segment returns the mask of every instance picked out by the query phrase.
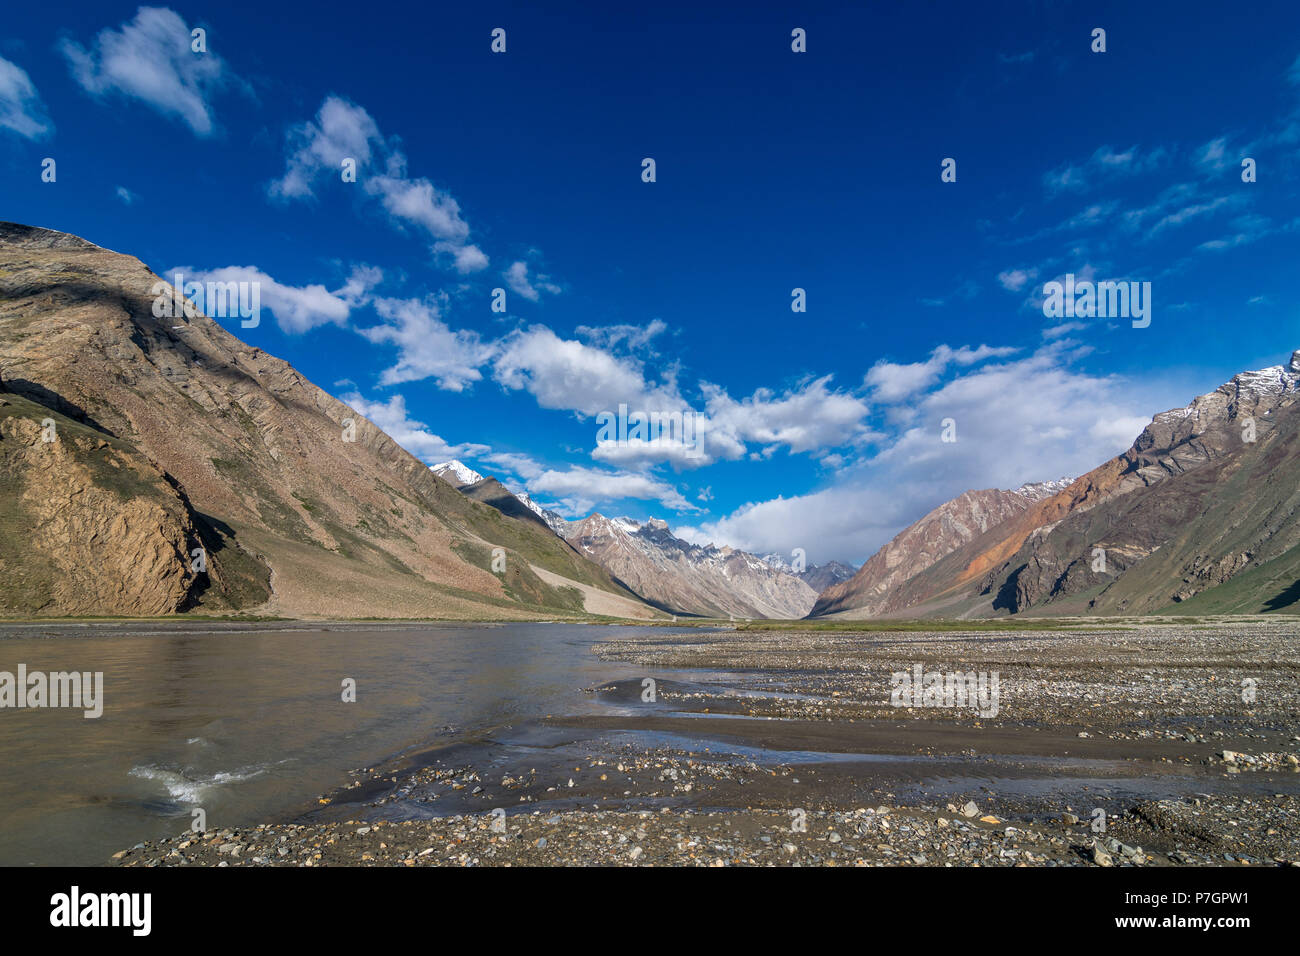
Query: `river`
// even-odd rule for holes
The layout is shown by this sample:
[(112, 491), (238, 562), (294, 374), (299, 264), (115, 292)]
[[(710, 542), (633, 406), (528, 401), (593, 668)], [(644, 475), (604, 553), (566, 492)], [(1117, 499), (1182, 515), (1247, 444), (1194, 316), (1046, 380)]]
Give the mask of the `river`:
[[(203, 810), (208, 828), (242, 826), (295, 816), (310, 806), (316, 796), (349, 781), (348, 772), (437, 741), (460, 742), (500, 726), (550, 714), (585, 714), (603, 709), (584, 689), (600, 681), (638, 676), (645, 670), (600, 662), (588, 649), (599, 640), (648, 629), (548, 623), (493, 625), (415, 624), (286, 624), (231, 625), (190, 621), (172, 624), (0, 625), (0, 670), (103, 672), (103, 716), (93, 720), (72, 709), (3, 709), (0, 720), (0, 865), (90, 865), (104, 863), (114, 851), (187, 829), (194, 810)], [(343, 702), (343, 680), (356, 681), (356, 702)]]

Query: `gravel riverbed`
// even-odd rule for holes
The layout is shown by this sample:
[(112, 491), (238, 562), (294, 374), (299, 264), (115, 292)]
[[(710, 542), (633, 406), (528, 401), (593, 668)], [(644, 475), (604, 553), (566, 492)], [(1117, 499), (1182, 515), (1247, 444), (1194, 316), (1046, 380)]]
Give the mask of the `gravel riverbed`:
[[(733, 631), (645, 635), (598, 645), (600, 658), (645, 667), (645, 677), (587, 688), (608, 708), (594, 715), (554, 715), (528, 728), (504, 728), (488, 740), (440, 747), (362, 772), (293, 821), (178, 836), (122, 850), (111, 862), (127, 866), (477, 865), (1272, 866), (1300, 864), (1300, 652), (1296, 624), (1282, 620), (1177, 624), (1144, 622), (1038, 631), (882, 632)], [(896, 674), (997, 673), (997, 707), (945, 706), (942, 695), (898, 701)]]

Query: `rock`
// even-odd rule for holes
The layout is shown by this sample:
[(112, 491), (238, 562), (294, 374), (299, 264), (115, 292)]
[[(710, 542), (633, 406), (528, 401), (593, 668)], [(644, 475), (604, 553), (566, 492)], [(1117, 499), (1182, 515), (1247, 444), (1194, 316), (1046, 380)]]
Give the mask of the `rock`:
[(971, 818), (975, 817), (978, 813), (978, 807), (974, 801), (969, 801), (961, 808), (961, 812), (964, 817)]
[(1076, 815), (1072, 813), (1067, 812), (1062, 814), (1061, 819), (1066, 826), (1072, 826), (1076, 825), (1080, 822), (1080, 818)]
[(1091, 848), (1091, 858), (1093, 862), (1099, 866), (1105, 867), (1109, 867), (1113, 866), (1113, 859), (1110, 854), (1099, 845), (1094, 844)]

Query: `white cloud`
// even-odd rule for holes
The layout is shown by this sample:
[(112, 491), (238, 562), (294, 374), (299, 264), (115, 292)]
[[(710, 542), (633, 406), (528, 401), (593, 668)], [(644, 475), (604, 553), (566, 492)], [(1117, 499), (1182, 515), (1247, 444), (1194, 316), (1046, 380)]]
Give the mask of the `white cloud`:
[(1016, 292), (1020, 291), (1028, 283), (1034, 280), (1038, 274), (1038, 269), (1024, 269), (1018, 268), (1001, 272), (998, 276), (999, 281), (1005, 290)]
[(548, 469), (526, 454), (507, 452), (500, 452), (485, 456), (484, 460), (503, 469), (511, 475), (518, 476), (525, 480), (537, 477)]
[(455, 270), (462, 275), (481, 271), (489, 266), (489, 258), (478, 246), (471, 244), (459, 245), (455, 242), (439, 241), (433, 247), (434, 254), (450, 256)]
[(323, 101), (315, 119), (291, 128), (287, 136), (291, 149), (284, 177), (269, 184), (269, 193), (279, 199), (301, 199), (313, 197), (320, 178), (331, 175), (341, 177), (343, 160), (355, 159), (359, 169), (370, 162), (373, 149), (382, 142), (377, 125), (364, 108), (338, 97), (330, 96)]
[[(616, 415), (624, 405), (628, 415), (694, 418), (699, 430), (665, 438), (649, 434), (646, 440), (600, 441), (592, 454), (598, 460), (625, 466), (666, 463), (678, 468), (698, 468), (721, 459), (742, 458), (749, 443), (767, 445), (767, 456), (782, 446), (794, 453), (817, 452), (845, 444), (860, 445), (874, 436), (864, 422), (870, 406), (853, 393), (831, 389), (828, 375), (781, 392), (760, 388), (747, 398), (734, 399), (720, 386), (702, 382), (703, 409), (692, 408), (678, 391), (674, 368), (669, 367), (658, 382), (648, 380), (639, 361), (580, 341), (562, 339), (544, 325), (513, 332), (501, 341), (492, 373), (505, 388), (530, 392), (541, 407), (571, 411), (589, 419), (604, 413)], [(628, 341), (628, 327), (613, 327), (606, 335), (587, 328), (583, 332), (593, 341)], [(653, 323), (643, 331), (645, 341), (658, 332)]]
[(491, 452), (487, 445), (469, 443), (451, 444), (429, 430), (425, 424), (409, 418), (403, 395), (395, 394), (386, 402), (368, 400), (359, 393), (354, 391), (340, 396), (340, 400), (371, 421), (411, 454), (430, 464), (453, 458), (480, 456)]
[(49, 135), (54, 129), (37, 90), (24, 70), (6, 59), (0, 57), (0, 128), (9, 129), (18, 135), (31, 140), (40, 139)]
[(1136, 146), (1120, 152), (1109, 146), (1101, 146), (1088, 159), (1080, 163), (1068, 163), (1044, 175), (1043, 181), (1048, 194), (1053, 196), (1066, 191), (1081, 191), (1091, 186), (1123, 177), (1137, 175), (1157, 169), (1168, 159), (1167, 150), (1160, 148), (1144, 153)]
[(314, 119), (291, 127), (287, 134), (288, 153), (284, 175), (267, 186), (270, 197), (280, 200), (312, 200), (323, 182), (341, 179), (343, 160), (355, 160), (357, 180), (365, 194), (375, 199), (387, 215), (390, 223), (401, 230), (412, 226), (435, 240), (431, 248), (435, 260), (447, 258), (458, 273), (466, 274), (486, 269), (490, 260), (479, 247), (468, 242), (470, 229), (455, 198), (425, 178), (411, 178), (407, 173), (408, 160), (403, 152), (384, 138), (374, 119), (363, 107), (333, 94), (324, 99)]
[(779, 496), (766, 501), (746, 503), (724, 518), (694, 526), (678, 526), (673, 530), (677, 536), (696, 544), (728, 545), (757, 554), (777, 553), (788, 556), (796, 548), (803, 548), (810, 565), (833, 560), (860, 562), (860, 557), (875, 549), (866, 542), (884, 542), (918, 514), (913, 515), (914, 497), (895, 494), (889, 488), (855, 487), (844, 485), (794, 497)]
[(562, 507), (568, 514), (585, 514), (599, 505), (630, 499), (657, 501), (666, 507), (679, 512), (700, 510), (671, 485), (647, 475), (623, 471), (613, 472), (581, 467), (571, 467), (565, 470), (546, 470), (527, 481), (527, 490), (531, 493), (547, 494), (559, 499)]
[(529, 267), (525, 261), (516, 261), (503, 273), (503, 277), (513, 291), (527, 299), (535, 302), (539, 300), (541, 291), (545, 291), (551, 294), (557, 294), (561, 291), (560, 287), (549, 281), (549, 277), (544, 275), (538, 275), (535, 281), (529, 279)]
[(828, 389), (831, 376), (826, 375), (778, 395), (770, 389), (758, 389), (749, 397), (736, 401), (718, 386), (705, 383), (703, 387), (709, 419), (708, 435), (711, 443), (722, 435), (739, 443), (754, 442), (770, 446), (786, 446), (792, 453), (809, 452), (849, 444), (859, 444), (876, 437), (863, 422), (870, 408), (864, 400), (849, 393)]
[(115, 197), (124, 204), (129, 206), (138, 201), (139, 196), (123, 186), (117, 186), (114, 193)]
[(653, 339), (667, 331), (667, 324), (658, 318), (645, 325), (621, 324), (601, 327), (579, 326), (575, 329), (575, 333), (588, 341), (592, 345), (613, 351), (622, 348), (633, 351), (647, 347)]
[[(907, 423), (889, 448), (838, 473), (832, 486), (803, 495), (750, 503), (719, 519), (690, 529), (691, 540), (724, 543), (761, 553), (804, 547), (810, 560), (862, 561), (897, 532), (930, 509), (970, 488), (1014, 488), (1027, 481), (1085, 473), (1126, 448), (1156, 412), (1182, 403), (1187, 386), (1168, 382), (1093, 375), (1073, 367), (1084, 352), (1063, 340), (1012, 361), (973, 368), (950, 381), (914, 395), (907, 409)], [(946, 417), (956, 421), (957, 442), (941, 442), (941, 423)]]
[(1221, 238), (1204, 242), (1199, 245), (1198, 249), (1206, 251), (1221, 251), (1253, 243), (1280, 231), (1292, 231), (1300, 226), (1300, 220), (1293, 220), (1288, 224), (1276, 227), (1268, 217), (1251, 214), (1238, 217), (1230, 223), (1235, 232)]
[(221, 58), (213, 52), (196, 53), (191, 50), (191, 29), (178, 14), (167, 8), (140, 7), (134, 19), (115, 30), (108, 27), (100, 32), (89, 50), (66, 38), (59, 46), (80, 86), (95, 96), (117, 93), (142, 101), (164, 115), (178, 117), (200, 136), (212, 135), (214, 127), (210, 98), (220, 89), (231, 86), (247, 90), (247, 86), (230, 72)]
[(901, 401), (936, 383), (950, 365), (969, 366), (994, 358), (1012, 355), (1019, 350), (1009, 347), (992, 347), (984, 345), (974, 348), (966, 346), (954, 349), (946, 345), (940, 345), (934, 349), (928, 359), (922, 362), (899, 364), (880, 360), (865, 374), (864, 383), (872, 389), (872, 397), (879, 402), (891, 403)]
[(353, 271), (345, 285), (338, 290), (330, 291), (321, 283), (297, 287), (280, 283), (255, 266), (228, 266), (205, 271), (182, 267), (172, 270), (167, 276), (179, 273), (188, 281), (227, 283), (232, 282), (257, 283), (261, 306), (270, 310), (282, 330), (289, 334), (301, 334), (326, 324), (344, 325), (352, 309), (366, 301), (370, 287), (382, 278), (382, 273), (371, 267), (359, 267)]
[(535, 326), (509, 334), (502, 342), (493, 369), (496, 380), (509, 389), (528, 391), (541, 407), (574, 411), (591, 418), (603, 411), (616, 411), (621, 403), (644, 411), (683, 409), (684, 403), (671, 386), (655, 386), (646, 381), (637, 363), (575, 340), (562, 339), (546, 326)]
[(392, 173), (367, 178), (365, 185), (368, 192), (378, 197), (385, 210), (396, 220), (421, 227), (436, 239), (447, 242), (454, 248), (468, 237), (469, 227), (461, 216), (459, 205), (453, 197), (437, 188), (427, 179), (407, 179), (401, 163), (393, 163)]
[(483, 377), (478, 368), (490, 359), (495, 347), (481, 341), (477, 334), (469, 330), (452, 331), (442, 319), (438, 302), (430, 300), (380, 298), (373, 302), (375, 310), (387, 323), (357, 331), (373, 343), (396, 345), (400, 349), (397, 363), (382, 374), (381, 382), (385, 386), (432, 377), (442, 389), (459, 392)]
[(1227, 156), (1227, 142), (1226, 137), (1220, 137), (1203, 145), (1196, 153), (1195, 161), (1198, 165), (1211, 172), (1217, 172), (1227, 167), (1231, 163)]

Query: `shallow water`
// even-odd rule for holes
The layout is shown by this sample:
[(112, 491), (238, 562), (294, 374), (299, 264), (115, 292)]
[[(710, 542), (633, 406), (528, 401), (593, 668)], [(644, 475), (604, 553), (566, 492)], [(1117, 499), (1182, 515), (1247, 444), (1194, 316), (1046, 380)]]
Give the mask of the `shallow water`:
[[(638, 676), (644, 669), (600, 662), (588, 649), (613, 633), (609, 627), (558, 624), (277, 626), (236, 630), (194, 622), (180, 628), (154, 625), (6, 626), (0, 629), (0, 670), (104, 672), (103, 717), (87, 720), (79, 709), (4, 709), (0, 718), (0, 865), (100, 864), (117, 850), (189, 828), (194, 809), (204, 810), (208, 829), (255, 824), (298, 815), (320, 794), (347, 782), (349, 770), (374, 765), (408, 748), (444, 740), (464, 741), (495, 727), (553, 713), (582, 714), (602, 709), (594, 695), (582, 692), (601, 681)], [(356, 680), (357, 702), (341, 701), (343, 678)], [(648, 629), (618, 628), (620, 635)]]
[[(1148, 740), (1109, 744), (1088, 759), (1060, 729), (992, 728), (987, 733), (948, 724), (837, 723), (692, 710), (681, 695), (703, 694), (700, 705), (725, 698), (817, 699), (811, 695), (751, 689), (755, 677), (777, 685), (791, 672), (668, 668), (600, 661), (592, 646), (617, 638), (666, 633), (660, 628), (551, 624), (473, 625), (387, 624), (218, 624), (192, 621), (142, 624), (0, 625), (0, 671), (103, 671), (104, 716), (87, 721), (80, 710), (0, 709), (0, 865), (102, 865), (114, 852), (189, 829), (195, 809), (204, 811), (208, 830), (298, 819), (403, 819), (451, 813), (483, 813), (500, 804), (509, 812), (588, 807), (724, 806), (779, 805), (815, 792), (817, 799), (853, 807), (888, 800), (942, 804), (976, 792), (995, 793), (1013, 810), (1038, 813), (1047, 804), (1178, 796), (1201, 792), (1294, 793), (1298, 777), (1264, 772), (1229, 776), (1189, 764), (1157, 761), (1172, 745)], [(689, 753), (698, 760), (735, 760), (797, 768), (800, 781), (761, 777), (708, 794), (650, 795), (587, 779), (574, 790), (568, 780), (589, 756), (665, 750)], [(444, 768), (474, 766), (485, 780), (538, 768), (540, 804), (494, 786), (460, 790), (409, 783), (405, 771), (432, 762)], [(676, 693), (651, 703), (642, 700), (641, 681), (649, 675)], [(355, 779), (348, 771), (377, 767), (386, 771), (355, 790), (338, 790)], [(357, 681), (356, 703), (340, 699), (344, 677)]]

